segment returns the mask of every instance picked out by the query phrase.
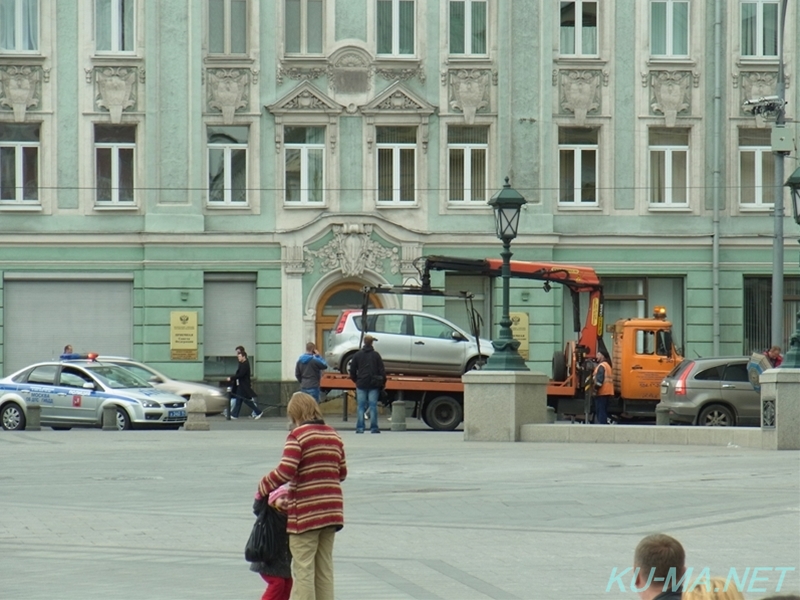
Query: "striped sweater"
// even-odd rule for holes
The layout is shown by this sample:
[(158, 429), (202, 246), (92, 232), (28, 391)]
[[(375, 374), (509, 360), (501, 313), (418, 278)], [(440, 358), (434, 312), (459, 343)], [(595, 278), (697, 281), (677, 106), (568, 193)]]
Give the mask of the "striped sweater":
[(343, 443), (336, 430), (320, 421), (311, 421), (296, 427), (288, 436), (285, 443), (282, 458), (278, 467), (263, 478), (259, 487), (261, 494), (265, 495), (286, 482), (290, 482), (287, 512), (287, 530), (291, 535), (334, 525), (338, 531), (344, 524), (343, 499), (340, 482), (346, 478), (347, 470)]

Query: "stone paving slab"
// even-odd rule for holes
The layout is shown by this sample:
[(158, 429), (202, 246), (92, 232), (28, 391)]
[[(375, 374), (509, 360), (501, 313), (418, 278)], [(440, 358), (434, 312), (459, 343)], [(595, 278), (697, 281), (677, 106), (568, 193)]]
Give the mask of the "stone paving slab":
[[(409, 420), (411, 431), (355, 435), (352, 422), (333, 421), (345, 439), (350, 475), (345, 485), (346, 526), (336, 537), (336, 600), (549, 600), (602, 598), (635, 600), (629, 581), (609, 583), (613, 569), (627, 569), (639, 538), (659, 530), (680, 538), (696, 574), (707, 566), (712, 574), (726, 576), (733, 567), (741, 577), (747, 567), (789, 567), (781, 591), (800, 591), (800, 453), (741, 448), (649, 445), (464, 442), (462, 432), (435, 432)], [(252, 524), (251, 500), (259, 477), (277, 463), (286, 433), (285, 419), (224, 421), (213, 417), (210, 432), (162, 431), (105, 432), (98, 430), (0, 432), (0, 599), (14, 600), (258, 599), (264, 587), (243, 559), (243, 547)], [(780, 572), (761, 572), (768, 579), (753, 583), (746, 600), (756, 600), (775, 590)]]

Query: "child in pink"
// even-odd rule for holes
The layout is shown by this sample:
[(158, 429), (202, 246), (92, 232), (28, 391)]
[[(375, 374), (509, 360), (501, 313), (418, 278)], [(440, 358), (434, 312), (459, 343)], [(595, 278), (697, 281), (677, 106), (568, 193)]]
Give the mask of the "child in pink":
[[(259, 562), (251, 564), (251, 570), (258, 572), (268, 586), (260, 600), (289, 600), (293, 583), (291, 575), (291, 556), (288, 545), (288, 536), (285, 530), (285, 512), (288, 501), (288, 484), (284, 484), (270, 493), (267, 501), (269, 506), (268, 510), (276, 510), (281, 513), (283, 526), (282, 535), (277, 535), (276, 539), (282, 540), (282, 551), (277, 559), (269, 562)], [(261, 495), (257, 493), (256, 500), (262, 500)]]

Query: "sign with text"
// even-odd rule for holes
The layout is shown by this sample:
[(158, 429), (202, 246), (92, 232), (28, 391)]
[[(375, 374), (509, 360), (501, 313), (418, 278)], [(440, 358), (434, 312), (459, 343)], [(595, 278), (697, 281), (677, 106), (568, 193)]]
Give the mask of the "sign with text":
[(512, 337), (520, 342), (518, 350), (521, 357), (525, 360), (529, 360), (529, 315), (525, 312), (510, 312), (509, 316), (511, 320), (511, 327)]
[(172, 311), (170, 314), (170, 352), (171, 360), (197, 360), (198, 352), (198, 336), (197, 315), (197, 311)]

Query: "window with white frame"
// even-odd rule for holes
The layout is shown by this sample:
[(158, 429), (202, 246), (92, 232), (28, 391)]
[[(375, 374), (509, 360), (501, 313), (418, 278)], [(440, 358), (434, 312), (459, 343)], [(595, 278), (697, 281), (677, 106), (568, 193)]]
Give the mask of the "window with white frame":
[(247, 46), (248, 0), (208, 0), (208, 50), (210, 54), (246, 54)]
[(285, 6), (284, 47), (287, 54), (321, 54), (323, 50), (323, 0), (285, 0)]
[(740, 7), (741, 13), (741, 56), (758, 57), (777, 57), (778, 51), (779, 23), (779, 0), (743, 0)]
[(594, 56), (598, 55), (598, 2), (594, 0), (577, 0), (573, 2), (560, 1), (560, 51), (561, 55)]
[(40, 124), (30, 124), (2, 123), (0, 127), (0, 202), (4, 204), (9, 203), (18, 204), (39, 203), (39, 168)]
[(39, 0), (0, 0), (0, 52), (8, 53), (15, 52), (33, 52), (38, 50)]
[(650, 201), (651, 205), (670, 206), (686, 206), (688, 202), (688, 171), (689, 139), (690, 131), (686, 128), (649, 128), (649, 153)]
[(739, 129), (740, 180), (740, 203), (743, 208), (773, 207), (775, 197), (774, 156), (771, 149), (771, 137), (769, 129)]
[(96, 48), (98, 52), (132, 52), (136, 49), (134, 45), (135, 17), (135, 0), (95, 0), (95, 24)]
[(416, 187), (416, 161), (417, 127), (413, 126), (377, 126), (376, 131), (377, 171), (377, 190), (379, 203), (410, 203), (415, 201)]
[(483, 0), (451, 0), (449, 4), (449, 50), (451, 55), (487, 55), (487, 2)]
[(456, 203), (467, 203), (474, 202), (485, 203), (488, 199), (487, 195), (488, 143), (488, 126), (452, 126), (447, 129), (448, 153), (448, 177), (449, 201)]
[(598, 140), (599, 130), (595, 128), (581, 128), (561, 127), (558, 132), (559, 140), (559, 203), (563, 205), (597, 205), (598, 147)]
[(97, 204), (119, 205), (132, 204), (134, 200), (136, 125), (118, 125), (94, 124), (95, 148), (96, 194)]
[(207, 131), (209, 191), (209, 204), (216, 206), (242, 206), (247, 204), (248, 180), (247, 158), (249, 126), (208, 126)]
[(300, 126), (284, 126), (285, 203), (290, 204), (322, 204), (325, 200), (325, 126), (306, 127)]
[(415, 0), (377, 0), (377, 55), (415, 55)]
[(689, 0), (651, 0), (651, 55), (663, 57), (688, 57), (689, 23)]

